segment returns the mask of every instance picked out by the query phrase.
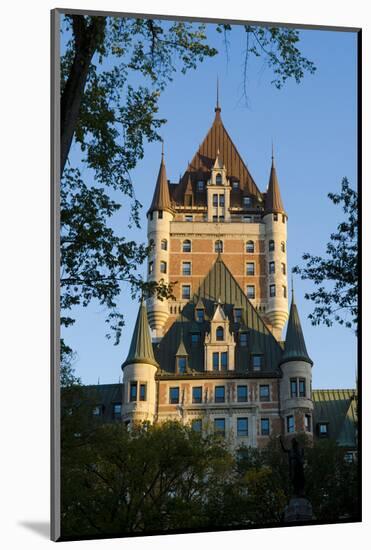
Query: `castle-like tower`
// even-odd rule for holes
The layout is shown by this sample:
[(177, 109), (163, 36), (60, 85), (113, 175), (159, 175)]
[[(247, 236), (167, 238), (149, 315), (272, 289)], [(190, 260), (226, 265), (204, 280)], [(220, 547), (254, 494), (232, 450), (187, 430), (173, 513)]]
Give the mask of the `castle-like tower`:
[[(215, 430), (230, 438), (232, 447), (242, 444), (256, 446), (265, 445), (270, 436), (283, 434), (289, 437), (302, 432), (312, 435), (311, 361), (306, 350), (296, 305), (293, 298), (289, 316), (288, 307), (286, 244), (287, 240), (287, 216), (281, 196), (273, 151), (267, 189), (261, 192), (233, 143), (221, 119), (221, 109), (217, 101), (214, 122), (178, 183), (170, 183), (167, 177), (163, 150), (152, 202), (147, 214), (150, 251), (148, 263), (148, 280), (174, 283), (175, 299), (161, 300), (154, 296), (147, 299), (148, 321), (145, 304), (141, 304), (129, 354), (124, 364), (123, 419), (127, 422), (142, 420), (159, 421), (172, 418), (191, 424), (198, 430)], [(289, 318), (286, 341), (282, 341), (282, 329)], [(150, 343), (149, 325), (153, 332)]]

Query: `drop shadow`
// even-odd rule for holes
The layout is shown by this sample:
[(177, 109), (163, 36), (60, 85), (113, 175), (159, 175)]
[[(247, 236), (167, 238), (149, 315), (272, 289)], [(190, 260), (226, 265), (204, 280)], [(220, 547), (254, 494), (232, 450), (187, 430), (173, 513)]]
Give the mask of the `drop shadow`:
[(43, 538), (51, 539), (50, 538), (50, 523), (48, 522), (36, 521), (22, 521), (17, 523), (19, 524), (19, 525), (36, 533), (42, 537)]

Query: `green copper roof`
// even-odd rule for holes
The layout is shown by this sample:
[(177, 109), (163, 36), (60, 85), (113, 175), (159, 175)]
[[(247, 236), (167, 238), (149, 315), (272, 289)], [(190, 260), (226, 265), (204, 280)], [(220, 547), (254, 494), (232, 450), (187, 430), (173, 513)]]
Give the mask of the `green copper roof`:
[[(210, 323), (219, 300), (224, 313), (229, 322), (229, 331), (235, 335), (236, 346), (235, 359), (235, 370), (252, 374), (251, 357), (252, 353), (261, 353), (263, 357), (263, 364), (261, 371), (265, 373), (279, 374), (279, 365), (282, 355), (282, 348), (260, 317), (231, 273), (219, 256), (197, 291), (183, 309), (182, 314), (177, 317), (160, 342), (154, 346), (156, 359), (163, 374), (176, 373), (175, 358), (179, 351), (179, 347), (187, 352), (190, 371), (195, 373), (204, 372), (204, 350), (205, 334), (210, 331)], [(196, 310), (202, 302), (205, 313), (203, 322), (196, 321)], [(248, 346), (240, 346), (238, 336), (239, 332), (247, 332)], [(234, 308), (241, 309), (241, 321), (237, 323), (234, 319)], [(198, 342), (192, 341), (193, 333), (198, 333)]]
[(357, 441), (357, 395), (355, 389), (332, 389), (330, 390), (312, 390), (312, 397), (314, 404), (313, 420), (315, 429), (318, 423), (328, 423), (329, 438), (337, 440), (338, 445), (349, 448), (356, 447)]
[(314, 363), (310, 358), (307, 351), (296, 304), (293, 295), (291, 305), (286, 335), (285, 348), (281, 363), (289, 361), (298, 360), (306, 361), (312, 364)]
[(154, 357), (147, 315), (146, 307), (143, 299), (140, 305), (129, 351), (126, 361), (123, 363), (122, 368), (129, 364), (138, 363), (145, 363), (153, 365), (157, 367), (158, 365)]

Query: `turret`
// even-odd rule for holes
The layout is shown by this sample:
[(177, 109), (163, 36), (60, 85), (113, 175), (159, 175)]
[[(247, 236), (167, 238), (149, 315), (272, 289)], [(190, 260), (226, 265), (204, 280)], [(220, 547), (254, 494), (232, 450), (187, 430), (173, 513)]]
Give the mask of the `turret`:
[(265, 200), (265, 211), (263, 219), (265, 226), (265, 244), (267, 264), (267, 303), (266, 314), (270, 323), (271, 323), (273, 332), (277, 339), (281, 339), (281, 334), (288, 317), (287, 278), (286, 242), (287, 236), (287, 216), (284, 209), (281, 197), (274, 159), (272, 151), (272, 160), (270, 176), (268, 188)]
[[(147, 214), (147, 218), (148, 222), (147, 229), (148, 242), (151, 247), (148, 262), (148, 281), (153, 281), (169, 283), (170, 234), (170, 224), (174, 216), (172, 208), (164, 160), (164, 154), (162, 149), (162, 155), (160, 167), (152, 202)], [(148, 315), (150, 326), (154, 330), (156, 338), (161, 338), (163, 327), (169, 315), (168, 304), (166, 300), (161, 301), (155, 295), (147, 300), (148, 310)]]
[(284, 434), (289, 437), (296, 434), (302, 433), (306, 433), (309, 437), (313, 437), (313, 423), (312, 419), (313, 409), (313, 404), (311, 392), (312, 370), (313, 361), (309, 357), (306, 347), (297, 307), (294, 298), (294, 293), (292, 293), (292, 299), (288, 324), (284, 351), (281, 362), (282, 378), (280, 383), (281, 414), (284, 424)]
[(154, 356), (149, 327), (146, 306), (142, 299), (140, 306), (129, 351), (127, 358), (122, 366), (123, 372), (123, 391), (122, 418), (125, 423), (133, 422), (148, 421), (153, 422), (156, 411), (156, 387), (155, 376), (158, 365)]

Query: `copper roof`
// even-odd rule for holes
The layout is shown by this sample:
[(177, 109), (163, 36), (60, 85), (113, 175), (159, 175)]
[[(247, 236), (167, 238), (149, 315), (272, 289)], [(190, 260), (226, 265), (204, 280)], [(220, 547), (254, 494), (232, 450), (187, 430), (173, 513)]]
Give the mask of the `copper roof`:
[(138, 363), (144, 363), (158, 366), (154, 356), (148, 321), (146, 306), (143, 300), (140, 305), (134, 330), (128, 355), (126, 361), (123, 363), (122, 368), (129, 364)]
[(310, 358), (307, 351), (296, 303), (295, 305), (294, 295), (293, 293), (287, 329), (284, 352), (281, 363), (284, 363), (290, 361), (306, 361), (313, 365), (313, 361)]
[(183, 202), (186, 187), (191, 174), (201, 178), (205, 175), (208, 176), (218, 156), (221, 163), (226, 169), (227, 177), (239, 181), (241, 190), (250, 195), (255, 196), (261, 200), (262, 196), (259, 190), (235, 146), (223, 124), (220, 114), (221, 109), (218, 105), (215, 109), (215, 117), (212, 125), (205, 138), (187, 168), (173, 196), (178, 203)]
[(164, 160), (164, 153), (162, 152), (161, 162), (156, 185), (151, 205), (147, 213), (148, 214), (155, 210), (166, 210), (172, 212), (171, 202), (169, 190), (168, 182), (166, 174), (166, 170)]
[(266, 194), (265, 203), (265, 213), (283, 213), (285, 212), (280, 192), (278, 180), (275, 165), (273, 155), (269, 182), (268, 189)]

